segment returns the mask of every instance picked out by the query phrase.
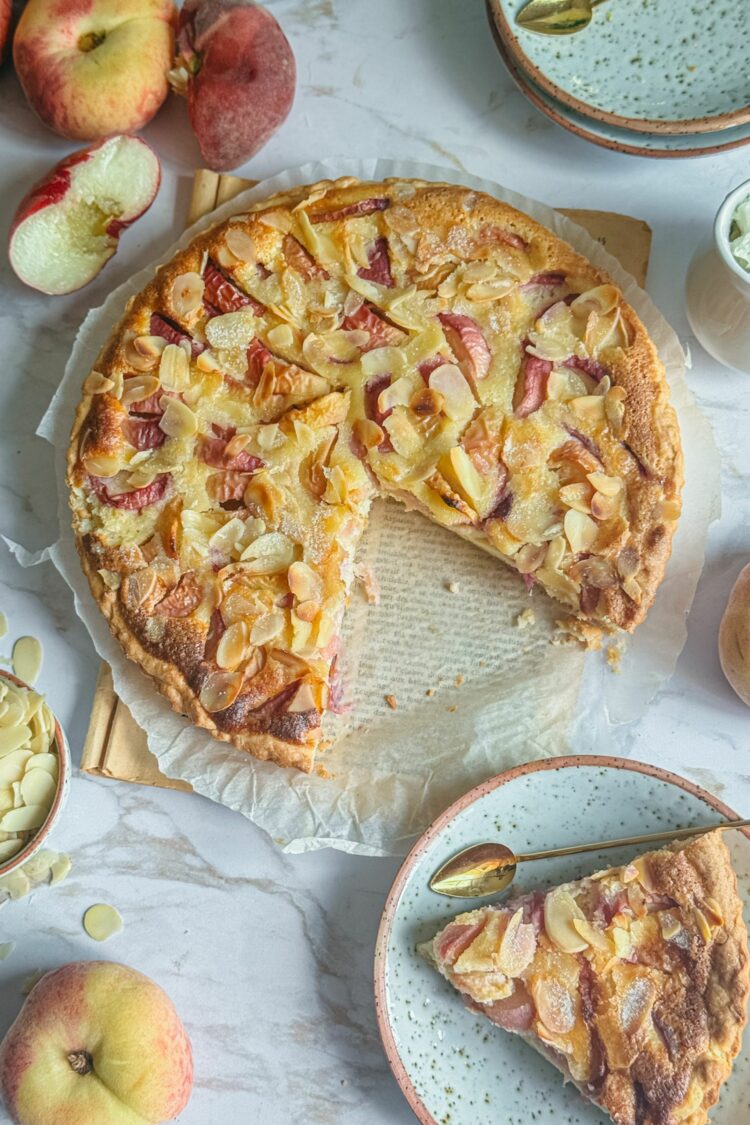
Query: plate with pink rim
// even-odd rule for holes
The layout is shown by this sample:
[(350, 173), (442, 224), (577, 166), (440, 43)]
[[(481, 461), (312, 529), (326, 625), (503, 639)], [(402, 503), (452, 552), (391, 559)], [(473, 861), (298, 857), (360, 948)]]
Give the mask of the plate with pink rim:
[[(421, 1125), (524, 1125), (532, 1121), (560, 1125), (602, 1125), (610, 1119), (563, 1082), (558, 1072), (515, 1036), (503, 1032), (464, 1007), (459, 996), (417, 952), (417, 945), (429, 939), (453, 916), (478, 905), (477, 900), (450, 900), (429, 891), (428, 878), (439, 865), (461, 848), (486, 839), (500, 839), (517, 852), (571, 845), (592, 839), (616, 838), (680, 827), (698, 827), (739, 815), (712, 795), (683, 778), (656, 767), (621, 758), (580, 756), (541, 760), (517, 767), (482, 783), (448, 808), (418, 841), (400, 869), (387, 900), (377, 937), (374, 968), (375, 1000), (379, 1028), (391, 1070)], [(513, 889), (521, 894), (536, 887), (544, 888), (628, 861), (639, 850), (630, 848), (541, 861), (520, 867)], [(750, 1038), (748, 1034), (712, 1118), (714, 1125), (734, 1125), (745, 1119), (750, 1093)], [(750, 836), (734, 829), (726, 835), (745, 905), (745, 920), (750, 924)]]
[(664, 134), (641, 134), (584, 116), (556, 99), (538, 85), (516, 64), (498, 30), (492, 16), (491, 0), (486, 1), (491, 28), (499, 53), (521, 93), (545, 115), (570, 132), (599, 146), (628, 154), (661, 158), (683, 158), (714, 154), (750, 144), (750, 122), (716, 132), (672, 135)]
[(589, 119), (642, 134), (669, 135), (711, 133), (750, 122), (750, 79), (745, 61), (750, 30), (750, 6), (743, 0), (619, 0), (608, 0), (594, 9), (590, 24), (575, 34), (559, 36), (542, 35), (518, 25), (515, 19), (527, 0), (489, 0), (494, 24), (515, 64), (538, 86), (562, 104)]

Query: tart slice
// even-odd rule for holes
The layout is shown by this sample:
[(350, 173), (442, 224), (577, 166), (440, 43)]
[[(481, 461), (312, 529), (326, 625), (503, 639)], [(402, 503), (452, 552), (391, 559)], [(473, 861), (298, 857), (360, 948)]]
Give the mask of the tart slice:
[(721, 834), (716, 832), (636, 858), (632, 863), (497, 906), (484, 907), (460, 915), (420, 949), (463, 996), (468, 1006), (501, 1028), (519, 1035), (557, 1067), (586, 1097), (607, 1112), (618, 1125), (703, 1125), (740, 1048), (750, 986), (747, 936), (735, 874)]

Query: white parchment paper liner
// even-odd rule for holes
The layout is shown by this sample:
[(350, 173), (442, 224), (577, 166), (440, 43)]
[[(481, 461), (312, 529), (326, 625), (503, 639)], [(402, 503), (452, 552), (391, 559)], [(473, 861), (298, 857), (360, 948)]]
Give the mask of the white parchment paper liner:
[[(112, 667), (115, 689), (145, 732), (164, 773), (189, 781), (195, 790), (242, 813), (269, 833), (288, 852), (329, 846), (361, 854), (402, 854), (439, 811), (474, 784), (518, 762), (572, 749), (578, 752), (624, 752), (624, 724), (638, 717), (672, 672), (686, 637), (685, 621), (702, 567), (708, 526), (718, 514), (719, 457), (708, 423), (695, 407), (684, 377), (684, 357), (677, 337), (645, 293), (606, 250), (577, 225), (549, 207), (494, 183), (441, 167), (407, 161), (331, 159), (288, 170), (243, 193), (191, 228), (161, 259), (166, 262), (200, 230), (262, 198), (296, 185), (347, 175), (378, 181), (391, 176), (458, 183), (489, 193), (534, 217), (612, 275), (648, 328), (665, 365), (680, 423), (686, 462), (684, 509), (667, 574), (648, 619), (629, 643), (620, 676), (613, 675), (601, 657), (549, 645), (550, 622), (560, 611), (541, 595), (532, 600), (539, 624), (524, 633), (512, 629), (513, 616), (524, 604), (518, 580), (495, 562), (412, 513), (402, 513), (389, 503), (387, 520), (376, 512), (362, 552), (381, 579), (432, 584), (436, 612), (423, 637), (403, 627), (397, 596), (371, 611), (355, 598), (347, 630), (350, 646), (349, 671), (355, 697), (340, 740), (323, 762), (333, 777), (307, 776), (257, 761), (193, 727), (170, 709), (138, 667), (125, 658), (92, 598), (74, 547), (65, 482), (66, 447), (81, 385), (130, 296), (143, 287), (161, 262), (150, 264), (88, 315), (80, 330), (63, 378), (38, 431), (56, 448), (60, 536), (48, 553), (74, 593), (76, 608), (100, 654)], [(388, 541), (419, 551), (418, 536), (424, 536), (424, 568), (387, 558)], [(489, 661), (457, 621), (465, 615), (479, 627), (494, 626), (483, 641), (492, 651)], [(385, 666), (388, 688), (400, 702), (396, 712), (375, 708)], [(455, 578), (467, 592), (450, 594), (447, 578)], [(424, 697), (438, 669), (435, 697)], [(477, 616), (477, 594), (484, 593), (484, 610)], [(373, 646), (365, 641), (374, 627), (378, 635)]]

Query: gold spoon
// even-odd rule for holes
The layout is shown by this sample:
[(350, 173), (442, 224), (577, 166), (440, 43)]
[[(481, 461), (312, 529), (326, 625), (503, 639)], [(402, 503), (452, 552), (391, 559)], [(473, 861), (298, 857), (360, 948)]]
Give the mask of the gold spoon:
[(526, 30), (548, 35), (566, 35), (575, 33), (587, 27), (591, 21), (594, 8), (605, 2), (605, 0), (529, 0), (516, 17), (516, 23)]
[(432, 876), (429, 883), (430, 889), (439, 894), (459, 898), (479, 898), (501, 893), (509, 887), (515, 876), (518, 863), (579, 854), (613, 848), (638, 845), (668, 840), (673, 841), (701, 835), (711, 831), (750, 826), (750, 819), (723, 822), (705, 827), (680, 829), (602, 842), (579, 845), (538, 852), (516, 855), (505, 844), (488, 842), (464, 849), (441, 866)]

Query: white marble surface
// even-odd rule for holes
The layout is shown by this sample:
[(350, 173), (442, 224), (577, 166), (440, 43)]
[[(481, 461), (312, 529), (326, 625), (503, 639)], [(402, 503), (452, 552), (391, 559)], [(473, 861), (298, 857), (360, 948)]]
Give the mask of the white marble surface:
[[(67, 882), (0, 911), (0, 941), (15, 940), (18, 948), (0, 968), (0, 1035), (20, 1005), (20, 982), (29, 972), (80, 957), (125, 960), (160, 981), (171, 993), (193, 1036), (197, 1089), (182, 1119), (187, 1125), (296, 1122), (383, 1125), (412, 1119), (381, 1054), (371, 998), (371, 957), (377, 923), (397, 862), (351, 858), (331, 851), (285, 858), (252, 824), (197, 797), (75, 777), (67, 812), (51, 844), (72, 854), (75, 866)], [(655, 232), (649, 291), (693, 351), (691, 385), (714, 425), (723, 454), (724, 515), (711, 531), (707, 563), (691, 617), (688, 643), (671, 683), (629, 735), (632, 756), (665, 762), (720, 791), (739, 810), (750, 816), (749, 714), (723, 681), (716, 654), (716, 631), (729, 589), (750, 548), (748, 416), (750, 379), (718, 368), (688, 335), (682, 284), (689, 259), (725, 193), (748, 174), (748, 149), (697, 160), (659, 161), (622, 156), (591, 147), (547, 122), (517, 93), (495, 53), (481, 0), (284, 0), (271, 5), (291, 39), (298, 60), (299, 88), (292, 119), (243, 171), (256, 178), (322, 155), (413, 156), (487, 175), (552, 204), (612, 209), (646, 218)], [(3, 255), (0, 322), (3, 344), (0, 383), (0, 527), (6, 535), (35, 549), (56, 536), (51, 452), (33, 433), (55, 387), (80, 320), (110, 289), (169, 245), (181, 227), (198, 156), (183, 106), (174, 98), (145, 133), (164, 159), (164, 183), (152, 210), (125, 236), (118, 256), (91, 286), (65, 299), (43, 298), (17, 283)], [(81, 749), (98, 663), (62, 583), (49, 564), (23, 571), (0, 544), (0, 605), (9, 615), (12, 636), (31, 631), (45, 640), (46, 660), (40, 683), (67, 728), (75, 757)], [(0, 206), (6, 231), (17, 199), (32, 181), (73, 146), (46, 132), (28, 110), (10, 66), (0, 74)], [(79, 925), (85, 907), (103, 899), (119, 906), (126, 930), (104, 946), (96, 946)]]

